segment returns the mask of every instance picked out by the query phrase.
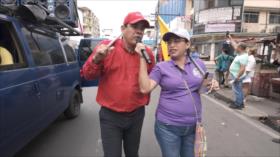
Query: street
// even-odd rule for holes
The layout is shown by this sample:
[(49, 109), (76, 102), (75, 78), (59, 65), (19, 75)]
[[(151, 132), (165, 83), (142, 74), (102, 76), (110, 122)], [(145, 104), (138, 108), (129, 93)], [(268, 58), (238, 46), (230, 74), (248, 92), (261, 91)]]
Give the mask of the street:
[[(280, 156), (280, 145), (271, 141), (273, 137), (279, 137), (279, 133), (276, 132), (257, 121), (243, 115), (238, 111), (229, 109), (225, 103), (207, 95), (202, 95), (203, 105), (203, 118), (207, 136), (208, 147), (207, 156), (218, 157), (251, 157), (255, 156), (264, 157), (276, 157)], [(68, 121), (62, 116), (57, 119), (54, 123), (32, 141), (15, 156), (22, 157), (26, 156), (30, 157), (53, 156), (102, 156), (102, 146), (100, 136), (98, 113), (99, 107), (95, 101), (96, 91), (97, 88), (87, 88), (83, 90), (84, 103), (82, 105), (81, 113), (78, 118)], [(139, 155), (145, 157), (152, 157), (161, 156), (160, 150), (155, 138), (153, 130), (154, 120), (154, 115), (160, 91), (158, 87), (153, 93), (150, 104), (146, 108), (146, 115), (142, 132), (142, 136)]]
[[(155, 87), (157, 82), (163, 89), (158, 117), (169, 124), (190, 124), (199, 110), (188, 102), (200, 103), (199, 94), (187, 95), (198, 89), (206, 93), (201, 94), (202, 110), (202, 121), (207, 135), (207, 157), (280, 157), (280, 0), (105, 0), (0, 0), (0, 157), (8, 157), (13, 155), (17, 157), (103, 157), (103, 151), (99, 118), (100, 105), (96, 101), (98, 87), (89, 87), (100, 85), (98, 100), (110, 109), (118, 111), (133, 111), (135, 106), (147, 103), (147, 97), (138, 92), (146, 93), (155, 88), (151, 95), (150, 102), (145, 108), (145, 116), (143, 124), (139, 152), (139, 157), (161, 157), (162, 154), (154, 133), (155, 115), (161, 91), (160, 87)], [(114, 143), (120, 144), (120, 138), (139, 137), (139, 125), (131, 127), (131, 123), (140, 119), (134, 117), (139, 112), (121, 113), (114, 118), (114, 112), (108, 112), (101, 116), (102, 132), (110, 134), (108, 148), (116, 148), (118, 152), (109, 150), (109, 154), (118, 155), (121, 150)], [(175, 151), (189, 155), (188, 145), (190, 140), (180, 133), (188, 134), (191, 127), (187, 126), (181, 127), (167, 126), (160, 137), (168, 140), (167, 144), (172, 143), (172, 135), (168, 136), (167, 130), (173, 133), (178, 130), (182, 138), (174, 137), (176, 142), (170, 152), (176, 155)], [(126, 128), (125, 132), (112, 132), (111, 124), (116, 124), (121, 128)], [(133, 142), (128, 141), (123, 145), (136, 146)], [(136, 151), (129, 150), (132, 155)], [(103, 137), (103, 144), (107, 137)], [(141, 122), (143, 118), (141, 109)]]

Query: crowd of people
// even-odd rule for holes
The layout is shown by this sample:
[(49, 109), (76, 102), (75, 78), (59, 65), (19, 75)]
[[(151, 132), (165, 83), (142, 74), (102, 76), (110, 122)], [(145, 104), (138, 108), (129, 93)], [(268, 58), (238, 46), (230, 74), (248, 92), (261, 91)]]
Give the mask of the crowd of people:
[[(246, 98), (250, 93), (250, 86), (252, 82), (252, 78), (254, 77), (254, 74), (256, 66), (256, 61), (255, 56), (257, 52), (258, 51), (254, 48), (250, 48), (249, 51), (246, 45), (246, 44), (241, 42), (237, 43), (229, 34), (228, 38), (229, 42), (232, 46), (236, 52), (236, 56), (233, 56), (229, 54), (228, 49), (224, 48), (222, 48), (222, 53), (215, 58), (216, 69), (215, 71), (216, 75), (215, 75), (221, 87), (228, 87), (230, 82), (231, 83), (233, 92), (234, 92), (235, 97), (235, 101), (234, 103), (230, 105), (230, 107), (236, 109), (240, 109), (244, 108), (244, 103), (246, 102)], [(231, 81), (228, 80), (231, 78)]]
[[(229, 34), (228, 39), (229, 43), (234, 49), (236, 53), (236, 57), (228, 52), (228, 49), (222, 49), (222, 53), (215, 58), (216, 69), (215, 72), (215, 77), (218, 81), (220, 87), (228, 87), (229, 83), (229, 79), (231, 78), (232, 87), (236, 97), (235, 103), (230, 107), (240, 109), (244, 108), (244, 103), (246, 103), (246, 97), (250, 94), (251, 86), (256, 68), (257, 47), (250, 47), (248, 48), (246, 44), (241, 42), (237, 43)], [(266, 61), (278, 66), (278, 73), (280, 73), (279, 58), (280, 58), (279, 54), (279, 48), (280, 34), (278, 34), (276, 40), (270, 42), (273, 48), (274, 53), (271, 53), (271, 57), (269, 56), (265, 59), (270, 58)]]

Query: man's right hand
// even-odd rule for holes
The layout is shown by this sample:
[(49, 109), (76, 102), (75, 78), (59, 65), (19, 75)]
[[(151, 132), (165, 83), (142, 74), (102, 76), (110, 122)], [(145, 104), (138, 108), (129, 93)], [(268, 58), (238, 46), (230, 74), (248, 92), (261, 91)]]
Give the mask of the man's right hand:
[(102, 44), (98, 46), (96, 50), (96, 52), (92, 58), (92, 62), (94, 62), (96, 64), (100, 63), (111, 51), (114, 47), (110, 47), (106, 45)]

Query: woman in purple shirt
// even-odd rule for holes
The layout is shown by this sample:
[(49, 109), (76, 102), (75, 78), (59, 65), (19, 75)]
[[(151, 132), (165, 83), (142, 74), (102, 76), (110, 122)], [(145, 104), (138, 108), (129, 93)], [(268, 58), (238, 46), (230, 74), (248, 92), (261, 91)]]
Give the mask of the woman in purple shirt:
[[(147, 68), (146, 63), (140, 53), (140, 68), (139, 77), (140, 91), (143, 93), (150, 93), (158, 84), (162, 88), (156, 113), (155, 132), (156, 137), (161, 149), (163, 157), (194, 157), (194, 149), (195, 129), (197, 120), (201, 122), (201, 102), (199, 90), (203, 81), (203, 77), (197, 68), (189, 59), (186, 51), (190, 46), (190, 34), (184, 29), (176, 29), (163, 35), (163, 40), (168, 44), (168, 52), (171, 58), (170, 61), (161, 62), (157, 64), (149, 75), (147, 73)], [(201, 68), (206, 72), (206, 68), (203, 62), (199, 59), (194, 59)]]

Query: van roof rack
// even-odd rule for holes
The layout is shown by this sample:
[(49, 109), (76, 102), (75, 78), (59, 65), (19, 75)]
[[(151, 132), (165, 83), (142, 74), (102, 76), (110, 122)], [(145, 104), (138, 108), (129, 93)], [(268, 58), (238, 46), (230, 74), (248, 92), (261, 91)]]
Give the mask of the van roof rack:
[(59, 18), (50, 16), (48, 11), (45, 7), (38, 3), (28, 3), (28, 4), (16, 6), (17, 5), (1, 5), (0, 3), (0, 13), (2, 13), (6, 15), (16, 17), (14, 18), (24, 19), (24, 21), (33, 22), (31, 23), (36, 23), (37, 26), (41, 26), (58, 33), (64, 36), (79, 36), (80, 32), (72, 27), (61, 20)]

